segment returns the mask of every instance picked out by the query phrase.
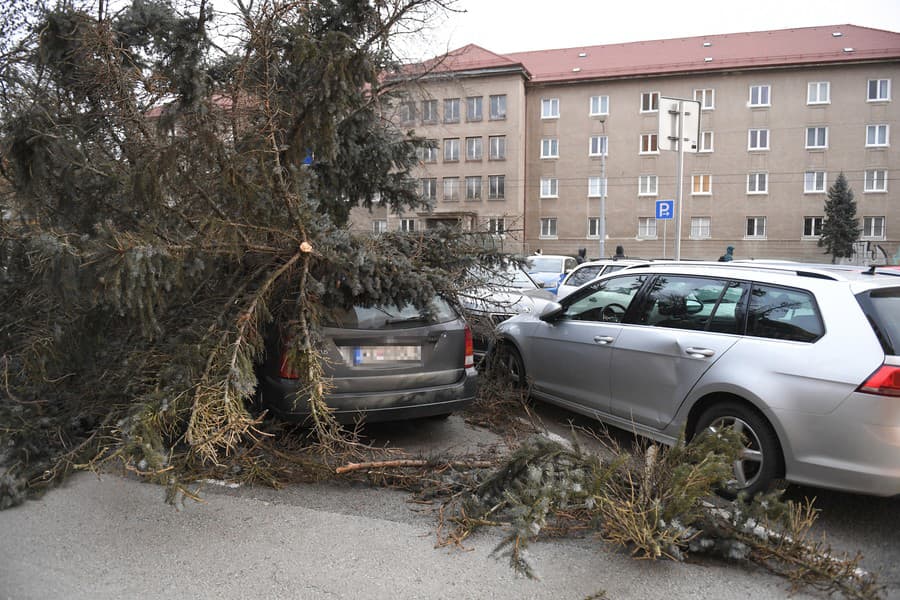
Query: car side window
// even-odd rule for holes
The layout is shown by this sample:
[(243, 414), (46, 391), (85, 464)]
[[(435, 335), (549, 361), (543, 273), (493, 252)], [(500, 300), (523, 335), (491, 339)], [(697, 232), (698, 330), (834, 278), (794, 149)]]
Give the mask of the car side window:
[(566, 283), (567, 285), (578, 286), (582, 285), (596, 278), (602, 269), (602, 266), (586, 266), (573, 271), (569, 279)]
[(577, 321), (590, 321), (618, 323), (623, 321), (626, 312), (631, 302), (646, 279), (646, 275), (618, 277), (597, 282), (574, 297), (572, 302), (568, 303), (562, 315), (562, 319)]
[(754, 284), (751, 292), (747, 318), (747, 335), (759, 337), (805, 342), (814, 342), (824, 334), (824, 326), (813, 296), (809, 292), (782, 287)]
[(738, 333), (741, 313), (742, 285), (727, 280), (685, 276), (661, 275), (653, 281), (637, 315), (637, 323), (645, 325), (699, 331), (712, 331), (726, 333)]

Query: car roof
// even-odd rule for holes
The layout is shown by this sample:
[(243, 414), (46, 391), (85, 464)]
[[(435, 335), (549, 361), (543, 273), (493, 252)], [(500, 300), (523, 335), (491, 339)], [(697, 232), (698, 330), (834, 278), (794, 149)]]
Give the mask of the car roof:
[(650, 261), (646, 259), (602, 259), (600, 260), (596, 260), (586, 261), (576, 266), (576, 269), (593, 266), (622, 265), (627, 265), (642, 264)]

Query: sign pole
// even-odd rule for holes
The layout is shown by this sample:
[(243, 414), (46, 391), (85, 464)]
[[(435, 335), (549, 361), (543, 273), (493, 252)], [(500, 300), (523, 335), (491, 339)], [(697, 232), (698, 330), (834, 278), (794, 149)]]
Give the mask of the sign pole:
[(676, 206), (677, 204), (675, 219), (675, 261), (681, 261), (681, 244), (683, 197), (684, 142), (683, 120), (683, 103), (679, 100), (678, 105), (677, 125), (678, 135), (677, 147), (678, 155), (676, 181)]

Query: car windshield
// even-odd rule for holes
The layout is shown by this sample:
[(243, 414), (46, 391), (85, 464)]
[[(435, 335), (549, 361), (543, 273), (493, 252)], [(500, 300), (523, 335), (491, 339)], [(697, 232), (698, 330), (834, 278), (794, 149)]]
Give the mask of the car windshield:
[(900, 288), (893, 287), (884, 289), (876, 289), (856, 296), (877, 335), (886, 354), (891, 355), (896, 355), (900, 349)]
[(563, 259), (559, 258), (535, 256), (537, 257), (528, 257), (529, 272), (554, 272), (561, 273), (564, 271), (563, 266)]
[(410, 303), (402, 307), (392, 306), (381, 306), (369, 307), (355, 306), (348, 310), (334, 309), (326, 319), (326, 326), (333, 327), (370, 330), (414, 327), (449, 322), (457, 317), (456, 312), (443, 298), (435, 298), (424, 308), (420, 310)]

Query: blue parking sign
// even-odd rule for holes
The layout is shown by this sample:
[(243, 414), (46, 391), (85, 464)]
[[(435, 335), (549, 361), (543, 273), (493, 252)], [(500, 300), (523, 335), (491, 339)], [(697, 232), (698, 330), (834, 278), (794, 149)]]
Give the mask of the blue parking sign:
[(670, 199), (664, 200), (656, 200), (656, 220), (669, 220), (674, 218), (674, 200)]

